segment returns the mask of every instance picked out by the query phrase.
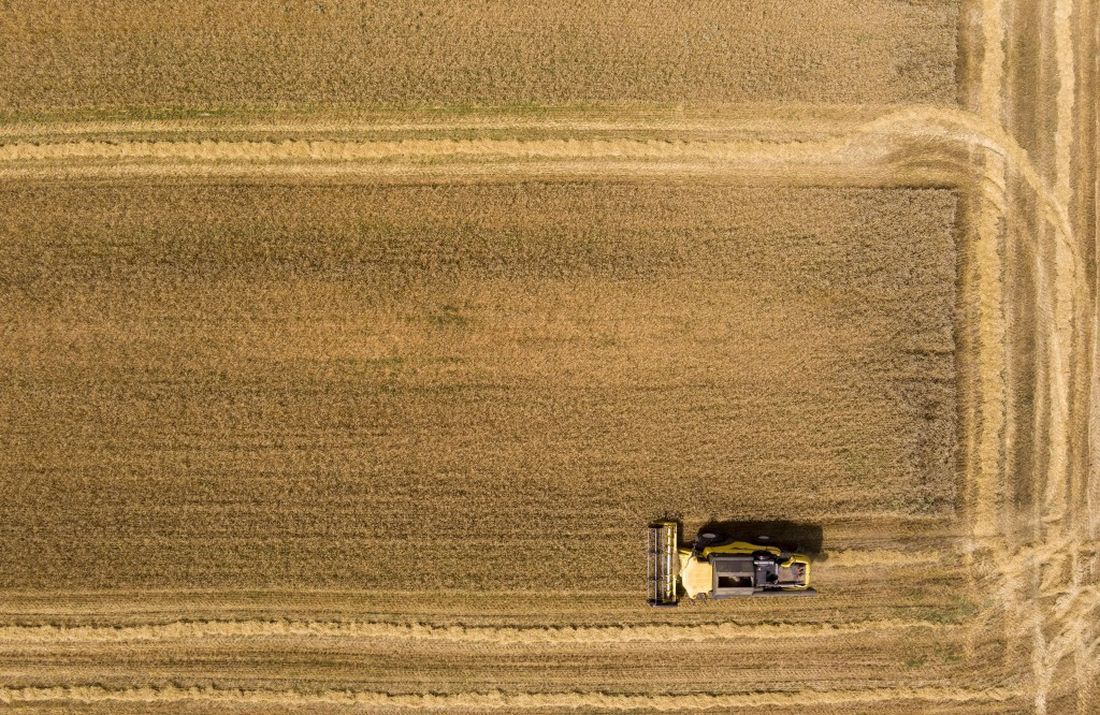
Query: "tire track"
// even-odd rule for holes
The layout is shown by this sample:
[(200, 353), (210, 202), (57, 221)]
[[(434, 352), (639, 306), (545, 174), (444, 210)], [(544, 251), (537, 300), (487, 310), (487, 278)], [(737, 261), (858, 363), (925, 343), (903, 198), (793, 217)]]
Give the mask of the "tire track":
[[(1089, 588), (1082, 588), (1079, 556), (1089, 549), (1078, 509), (1072, 506), (1087, 488), (1087, 477), (1072, 465), (1074, 439), (1088, 429), (1080, 430), (1077, 381), (1089, 378), (1087, 370), (1080, 372), (1078, 358), (1087, 336), (1085, 307), (1091, 304), (1088, 287), (1083, 285), (1084, 267), (1081, 256), (1087, 236), (1074, 236), (1069, 211), (1075, 199), (1072, 153), (1077, 86), (1076, 82), (1074, 20), (1079, 13), (1073, 0), (1051, 0), (1042, 4), (1042, 21), (1038, 30), (1042, 40), (1051, 39), (1053, 54), (1051, 76), (1057, 84), (1056, 90), (1040, 86), (1035, 94), (1039, 102), (1053, 95), (1055, 129), (1049, 158), (1052, 169), (1049, 204), (1057, 207), (1062, 222), (1050, 222), (1056, 236), (1049, 258), (1036, 254), (1035, 261), (1040, 278), (1038, 295), (1045, 303), (1052, 326), (1045, 346), (1048, 363), (1046, 404), (1036, 407), (1049, 416), (1048, 451), (1037, 521), (1038, 546), (1023, 555), (1023, 563), (1006, 565), (1006, 577), (1016, 576), (1026, 626), (1031, 632), (1031, 668), (1034, 710), (1045, 714), (1060, 665), (1068, 656), (1074, 659), (1074, 680), (1083, 688), (1095, 643), (1089, 643), (1092, 605)], [(1040, 602), (1041, 596), (1061, 593), (1053, 609), (1044, 609)], [(1087, 693), (1075, 697), (1078, 712), (1088, 711)], [(1063, 594), (1063, 580), (1070, 581)]]

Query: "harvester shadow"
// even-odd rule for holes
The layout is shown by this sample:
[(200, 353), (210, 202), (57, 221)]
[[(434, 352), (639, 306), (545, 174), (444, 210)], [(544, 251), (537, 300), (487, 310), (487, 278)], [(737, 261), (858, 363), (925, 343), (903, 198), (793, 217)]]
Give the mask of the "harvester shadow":
[[(776, 546), (786, 551), (791, 551), (817, 557), (820, 561), (823, 557), (823, 531), (821, 525), (788, 521), (763, 521), (711, 520), (701, 526), (699, 532), (711, 532), (719, 534), (732, 540)], [(694, 539), (694, 534), (683, 534), (689, 539)]]

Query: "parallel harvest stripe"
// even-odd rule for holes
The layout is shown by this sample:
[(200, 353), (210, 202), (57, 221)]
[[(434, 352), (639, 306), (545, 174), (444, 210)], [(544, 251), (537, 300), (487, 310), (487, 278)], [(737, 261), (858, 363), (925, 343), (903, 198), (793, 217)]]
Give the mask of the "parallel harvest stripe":
[(224, 638), (285, 637), (380, 638), (504, 644), (568, 643), (693, 642), (736, 639), (807, 638), (905, 629), (954, 627), (950, 623), (916, 620), (884, 619), (837, 624), (772, 623), (762, 624), (723, 623), (690, 625), (554, 626), (539, 627), (439, 626), (421, 623), (272, 621), (255, 620), (179, 622), (119, 627), (38, 625), (0, 627), (0, 649), (5, 644), (34, 644), (215, 639)]
[(788, 105), (741, 107), (724, 107), (719, 110), (687, 114), (677, 111), (611, 105), (599, 110), (563, 108), (560, 112), (538, 117), (489, 109), (457, 120), (449, 114), (434, 118), (430, 111), (421, 112), (422, 118), (410, 119), (388, 113), (322, 117), (290, 115), (272, 120), (265, 113), (226, 120), (215, 117), (196, 120), (166, 119), (111, 121), (72, 118), (66, 121), (0, 124), (0, 138), (30, 139), (97, 134), (113, 135), (157, 133), (246, 134), (289, 134), (298, 135), (344, 133), (435, 133), (503, 130), (508, 132), (547, 131), (589, 132), (624, 131), (640, 132), (661, 131), (721, 133), (735, 125), (738, 130), (766, 132), (782, 131), (843, 133), (858, 124), (897, 110), (894, 105), (870, 105), (855, 107), (792, 107)]
[(90, 703), (116, 702), (133, 703), (156, 703), (195, 701), (220, 704), (260, 704), (291, 706), (348, 706), (360, 708), (393, 708), (431, 710), (467, 708), (481, 710), (505, 710), (567, 708), (583, 708), (589, 710), (646, 710), (677, 711), (724, 710), (771, 706), (814, 706), (921, 701), (957, 703), (968, 702), (1005, 702), (1022, 696), (1020, 689), (1003, 687), (982, 689), (925, 687), (785, 692), (754, 692), (723, 694), (661, 695), (621, 695), (598, 692), (528, 693), (515, 694), (493, 691), (449, 694), (397, 695), (383, 692), (334, 690), (323, 691), (220, 689), (205, 687), (142, 687), (114, 690), (95, 685), (72, 685), (50, 687), (0, 688), (0, 703), (8, 704), (59, 701)]

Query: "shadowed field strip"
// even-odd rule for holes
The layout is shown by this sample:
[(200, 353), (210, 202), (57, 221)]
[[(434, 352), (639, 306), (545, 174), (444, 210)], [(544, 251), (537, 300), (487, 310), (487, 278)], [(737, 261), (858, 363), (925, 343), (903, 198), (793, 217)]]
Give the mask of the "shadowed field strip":
[(667, 641), (692, 642), (737, 639), (807, 638), (906, 629), (951, 627), (941, 622), (892, 619), (840, 624), (771, 623), (757, 624), (720, 623), (696, 625), (646, 625), (591, 627), (552, 626), (523, 628), (493, 627), (439, 626), (421, 624), (239, 621), (181, 622), (142, 626), (110, 627), (0, 626), (0, 643), (33, 644), (134, 641), (149, 641), (300, 636), (353, 639), (380, 638), (499, 644), (663, 642)]
[(327, 705), (377, 708), (440, 709), (475, 708), (484, 710), (566, 708), (572, 707), (593, 710), (653, 710), (668, 711), (722, 709), (792, 705), (815, 706), (921, 701), (938, 702), (1004, 702), (1022, 696), (1017, 688), (988, 688), (984, 689), (921, 687), (789, 692), (752, 692), (732, 694), (654, 695), (614, 695), (597, 692), (533, 693), (512, 694), (496, 691), (442, 695), (394, 695), (382, 692), (344, 691), (305, 692), (294, 690), (261, 690), (165, 687), (142, 687), (114, 690), (92, 685), (72, 685), (52, 687), (0, 688), (0, 703), (10, 704), (44, 702), (59, 700), (90, 703), (118, 702), (145, 703), (197, 701), (212, 704), (260, 704), (314, 706)]

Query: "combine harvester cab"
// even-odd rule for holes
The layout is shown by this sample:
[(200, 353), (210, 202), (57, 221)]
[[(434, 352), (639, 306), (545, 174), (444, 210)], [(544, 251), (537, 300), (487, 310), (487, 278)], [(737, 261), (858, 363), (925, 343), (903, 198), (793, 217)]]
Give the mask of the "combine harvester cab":
[(679, 541), (679, 524), (674, 521), (661, 521), (650, 524), (648, 563), (649, 603), (654, 606), (676, 606), (682, 595), (692, 599), (704, 597), (716, 599), (751, 596), (810, 595), (816, 593), (810, 584), (811, 559), (803, 554), (785, 551), (777, 546), (732, 540), (713, 532), (701, 532), (694, 543), (681, 545)]

